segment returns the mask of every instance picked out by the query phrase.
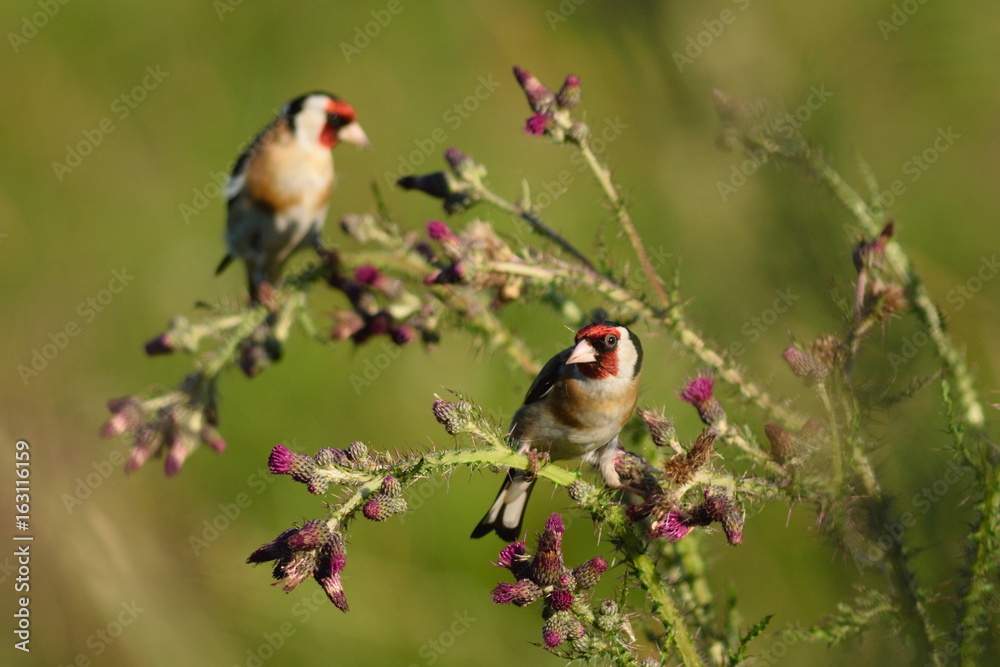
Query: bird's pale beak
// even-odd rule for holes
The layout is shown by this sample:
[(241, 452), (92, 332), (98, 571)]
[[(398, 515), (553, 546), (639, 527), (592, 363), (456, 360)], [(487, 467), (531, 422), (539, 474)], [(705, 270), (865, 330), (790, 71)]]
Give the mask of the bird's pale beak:
[(592, 344), (587, 340), (583, 338), (576, 346), (566, 361), (567, 364), (590, 363), (597, 361), (596, 351)]
[(338, 140), (344, 142), (353, 144), (361, 148), (371, 149), (371, 143), (359, 124), (355, 121), (348, 124), (341, 128), (337, 133)]

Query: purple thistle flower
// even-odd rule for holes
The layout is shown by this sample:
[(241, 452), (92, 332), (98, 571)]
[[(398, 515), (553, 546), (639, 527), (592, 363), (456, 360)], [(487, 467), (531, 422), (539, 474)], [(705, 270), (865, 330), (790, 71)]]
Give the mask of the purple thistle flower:
[(316, 467), (315, 460), (311, 457), (293, 452), (281, 444), (276, 444), (269, 455), (268, 464), (269, 472), (274, 475), (289, 474), (297, 481), (307, 483), (315, 471)]
[(332, 574), (321, 576), (314, 573), (314, 577), (324, 590), (329, 600), (339, 609), (345, 613), (349, 611), (349, 607), (339, 574)]
[(543, 641), (548, 648), (555, 648), (563, 642), (564, 638), (562, 634), (555, 630), (549, 630), (543, 632)]
[(428, 236), (433, 240), (438, 241), (455, 241), (457, 237), (453, 233), (446, 223), (436, 220), (431, 220), (426, 223), (426, 228)]
[(525, 93), (529, 104), (532, 110), (537, 113), (550, 113), (556, 101), (556, 96), (549, 88), (545, 86), (534, 76), (529, 72), (519, 67), (515, 66), (513, 69), (514, 74)]
[(682, 400), (694, 406), (698, 411), (700, 417), (705, 424), (711, 426), (725, 419), (725, 411), (714, 395), (714, 381), (711, 376), (700, 375), (687, 383), (680, 396)]
[(325, 520), (311, 520), (301, 527), (288, 529), (272, 541), (260, 547), (248, 557), (247, 562), (253, 564), (275, 561), (272, 575), (276, 581), (274, 585), (281, 585), (285, 591), (291, 591), (311, 575), (322, 587), (333, 604), (343, 611), (348, 611), (347, 601), (339, 577), (346, 564), (346, 552), (343, 537), (331, 531)]
[(557, 533), (561, 535), (565, 532), (564, 524), (561, 515), (557, 513), (552, 513), (546, 523), (545, 530)]
[(288, 544), (288, 538), (299, 530), (294, 527), (287, 530), (282, 533), (272, 541), (263, 545), (253, 552), (247, 559), (247, 563), (257, 564), (283, 558), (291, 555), (292, 551)]
[(550, 118), (544, 114), (540, 113), (536, 113), (527, 120), (525, 126), (525, 132), (530, 135), (537, 136), (545, 135)]
[(744, 520), (742, 510), (734, 500), (726, 495), (722, 489), (716, 488), (705, 489), (705, 498), (700, 511), (713, 521), (721, 523), (729, 544), (733, 546), (737, 546), (742, 543), (743, 539), (742, 529)]
[(574, 600), (574, 596), (571, 591), (563, 589), (558, 589), (551, 592), (547, 598), (548, 606), (554, 611), (567, 611), (572, 607)]
[(562, 576), (566, 573), (561, 546), (564, 527), (561, 516), (553, 512), (546, 524), (546, 529), (539, 535), (537, 551), (531, 565), (531, 579), (544, 586), (557, 584)]
[(578, 105), (581, 99), (581, 90), (580, 79), (574, 75), (568, 75), (562, 87), (557, 95), (557, 103), (560, 108), (570, 109)]
[(355, 280), (364, 284), (375, 286), (383, 276), (380, 270), (376, 267), (369, 264), (360, 266), (356, 269), (354, 274)]
[(459, 406), (442, 399), (437, 399), (433, 404), (433, 412), (436, 419), (439, 423), (445, 426), (446, 430), (449, 434), (454, 435), (464, 432), (468, 421), (462, 415)]
[(697, 406), (711, 399), (713, 392), (714, 380), (709, 376), (700, 375), (688, 382), (683, 390), (680, 398), (690, 404)]
[(342, 572), (346, 565), (346, 546), (343, 537), (338, 533), (334, 533), (327, 542), (327, 547), (330, 557), (330, 572), (336, 574)]
[(667, 514), (665, 519), (659, 522), (654, 522), (653, 528), (650, 532), (650, 537), (662, 538), (666, 538), (671, 541), (676, 542), (688, 535), (693, 530), (693, 526), (686, 522), (683, 514), (676, 510), (671, 510)]
[(525, 606), (534, 602), (542, 596), (542, 589), (535, 582), (530, 579), (525, 578), (513, 583), (499, 583), (491, 593), (494, 604), (514, 604), (517, 606)]
[(496, 565), (499, 567), (510, 569), (518, 562), (523, 560), (522, 558), (526, 552), (526, 543), (523, 541), (519, 541), (508, 544), (500, 551)]

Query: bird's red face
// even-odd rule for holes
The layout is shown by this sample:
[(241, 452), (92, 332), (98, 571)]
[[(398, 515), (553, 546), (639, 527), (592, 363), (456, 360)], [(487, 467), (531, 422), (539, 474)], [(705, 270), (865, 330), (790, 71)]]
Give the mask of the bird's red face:
[(628, 329), (605, 323), (596, 323), (581, 328), (576, 335), (576, 345), (566, 363), (577, 364), (581, 374), (590, 379), (597, 380), (619, 376), (622, 362), (620, 351), (622, 339), (629, 340)]
[(331, 149), (341, 141), (354, 144), (364, 148), (370, 148), (370, 142), (360, 126), (356, 121), (357, 117), (355, 110), (346, 102), (332, 97), (327, 99), (326, 104), (327, 123), (322, 130), (320, 138), (321, 145)]

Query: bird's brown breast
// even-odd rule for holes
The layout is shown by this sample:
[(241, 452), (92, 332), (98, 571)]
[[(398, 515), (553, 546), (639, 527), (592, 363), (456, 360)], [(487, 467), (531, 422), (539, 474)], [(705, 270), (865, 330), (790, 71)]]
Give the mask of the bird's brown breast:
[[(251, 198), (260, 205), (273, 211), (283, 211), (304, 203), (313, 204), (313, 202), (303, 202), (307, 195), (313, 194), (315, 204), (324, 205), (328, 199), (333, 185), (331, 159), (328, 152), (317, 155), (304, 150), (297, 141), (287, 125), (282, 124), (271, 129), (261, 151), (249, 165), (246, 176), (246, 187)], [(304, 170), (313, 170), (317, 173), (330, 172), (329, 177), (319, 191), (311, 194), (294, 175)]]

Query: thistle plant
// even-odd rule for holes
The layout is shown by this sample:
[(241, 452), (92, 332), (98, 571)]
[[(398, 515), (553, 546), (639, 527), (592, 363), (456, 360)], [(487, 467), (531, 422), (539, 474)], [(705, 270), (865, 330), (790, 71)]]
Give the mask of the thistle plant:
[[(659, 276), (611, 172), (589, 145), (590, 128), (577, 112), (582, 101), (582, 79), (570, 74), (557, 91), (519, 67), (513, 70), (531, 109), (522, 132), (576, 152), (588, 167), (645, 282), (630, 280), (608, 248), (591, 258), (541, 215), (527, 188), (515, 200), (494, 191), (474, 152), (448, 148), (440, 171), (402, 178), (398, 186), (437, 198), (449, 219), (404, 223), (389, 213), (376, 189), (377, 212), (346, 215), (339, 225), (351, 249), (326, 250), (288, 279), (267, 304), (208, 307), (197, 320), (178, 317), (145, 347), (149, 354), (188, 353), (196, 368), (175, 388), (114, 400), (102, 434), (134, 437), (126, 471), (133, 471), (155, 456), (165, 456), (167, 474), (175, 474), (201, 443), (222, 452), (217, 396), (226, 371), (236, 366), (251, 378), (294, 351), (292, 331), (329, 343), (363, 345), (381, 337), (399, 346), (432, 348), (456, 331), (470, 332), (481, 347), (501, 354), (530, 381), (541, 365), (529, 344), (512, 331), (506, 304), (527, 301), (554, 310), (572, 328), (606, 317), (664, 335), (702, 369), (671, 397), (644, 396), (644, 400), (696, 411), (705, 428), (699, 433), (679, 433), (664, 411), (643, 405), (637, 413), (645, 427), (614, 458), (622, 489), (605, 488), (589, 471), (553, 464), (542, 453), (516, 454), (486, 409), (460, 392), (462, 379), (456, 376), (454, 396), (423, 398), (452, 444), (415, 452), (351, 441), (351, 433), (336, 434), (346, 444), (306, 455), (275, 444), (268, 459), (268, 471), (304, 485), (309, 493), (329, 497), (323, 515), (289, 527), (249, 555), (248, 563), (272, 563), (275, 582), (289, 592), (312, 576), (339, 610), (349, 611), (342, 580), (353, 519), (387, 523), (407, 510), (404, 490), (424, 478), (447, 475), (459, 468), (496, 471), (522, 469), (565, 491), (577, 514), (591, 517), (613, 557), (563, 551), (564, 521), (558, 513), (500, 552), (496, 565), (510, 572), (490, 593), (493, 603), (540, 610), (538, 646), (565, 658), (631, 664), (737, 665), (755, 654), (755, 638), (768, 631), (769, 616), (746, 623), (708, 585), (711, 556), (699, 534), (716, 530), (732, 548), (754, 539), (754, 516), (769, 503), (808, 508), (834, 551), (860, 568), (885, 573), (881, 585), (861, 587), (828, 616), (792, 632), (796, 639), (834, 644), (854, 640), (876, 627), (895, 630), (915, 664), (973, 663), (997, 647), (995, 618), (1000, 565), (1000, 458), (985, 429), (986, 412), (968, 365), (947, 331), (940, 311), (896, 237), (902, 226), (873, 204), (878, 187), (866, 168), (871, 202), (846, 183), (821, 152), (797, 132), (777, 131), (765, 107), (714, 94), (727, 146), (797, 166), (837, 197), (857, 234), (852, 250), (855, 279), (842, 303), (843, 327), (834, 331), (793, 332), (812, 339), (773, 350), (774, 369), (799, 379), (804, 397), (777, 397), (691, 325), (678, 279)], [(943, 581), (927, 581), (914, 564), (914, 548), (904, 533), (885, 540), (884, 528), (901, 522), (891, 499), (906, 490), (889, 489), (873, 458), (872, 403), (902, 401), (919, 392), (936, 392), (955, 459), (970, 475), (965, 561)], [(907, 317), (919, 320), (932, 342), (941, 369), (929, 377), (913, 377), (904, 391), (875, 396), (856, 370), (866, 348)], [(470, 213), (481, 206), (513, 215), (536, 234), (528, 244)], [(349, 305), (319, 324), (308, 306), (311, 289), (340, 291)], [(593, 587), (614, 570), (613, 595), (597, 594)], [(580, 295), (595, 295), (602, 312), (587, 310)], [(377, 604), (355, 599), (355, 609)]]

